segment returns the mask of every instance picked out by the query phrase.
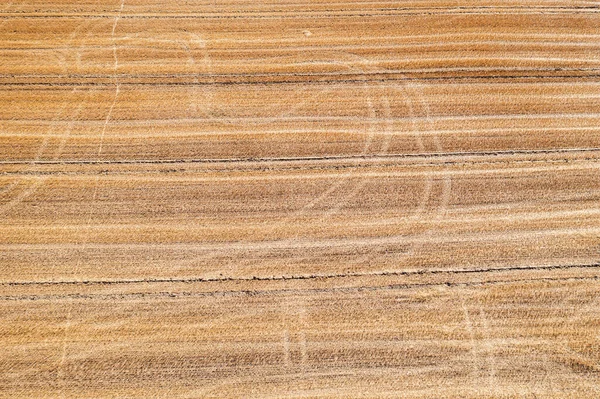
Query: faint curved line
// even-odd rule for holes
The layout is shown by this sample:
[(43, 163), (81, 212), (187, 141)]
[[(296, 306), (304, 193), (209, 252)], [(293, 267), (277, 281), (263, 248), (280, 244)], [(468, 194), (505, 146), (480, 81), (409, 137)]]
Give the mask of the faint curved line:
[[(98, 150), (98, 156), (101, 154), (103, 141), (106, 128), (119, 94), (119, 86), (116, 74), (118, 67), (118, 62), (116, 42), (114, 37), (116, 28), (123, 9), (125, 0), (121, 0), (121, 5), (118, 13), (113, 23), (111, 36), (113, 44), (114, 68), (116, 89), (113, 101), (107, 114), (106, 119), (102, 128)], [(68, 347), (68, 337), (72, 319), (72, 302), (68, 307), (68, 312), (66, 318), (62, 342), (61, 357), (58, 366), (58, 370), (56, 375), (59, 382), (59, 392), (63, 398), (66, 397), (65, 386), (64, 365), (67, 357)], [(94, 204), (97, 196), (99, 176), (97, 176), (95, 180), (93, 195), (90, 206)], [(73, 275), (77, 275), (80, 266), (81, 256), (79, 256), (73, 271)], [(84, 237), (82, 241), (82, 251), (84, 251), (88, 240), (88, 233)], [(86, 226), (89, 227), (91, 222), (93, 208), (91, 208), (87, 220)]]
[[(426, 180), (424, 192), (417, 209), (413, 214), (416, 220), (420, 218), (430, 197), (431, 190), (433, 179), (431, 175)], [(415, 132), (419, 131), (416, 127), (416, 123), (414, 117), (414, 111), (411, 97), (408, 92), (404, 87), (405, 83), (403, 81), (401, 85), (394, 83), (391, 87), (402, 90), (405, 95), (404, 97), (407, 104), (412, 125)], [(420, 98), (426, 114), (426, 118), (431, 124), (429, 107), (423, 99), (421, 94)], [(367, 254), (367, 255), (360, 259), (356, 260), (353, 264), (358, 264), (372, 257), (373, 247)], [(351, 194), (355, 194), (366, 184), (366, 180), (361, 180), (361, 182), (357, 184)], [(419, 149), (422, 151), (425, 149), (421, 136), (421, 134), (417, 134), (416, 136)], [(371, 64), (373, 63), (363, 58), (352, 53), (347, 53), (365, 64)], [(382, 146), (382, 151), (387, 151), (389, 144), (389, 136)], [(409, 251), (404, 254), (404, 256), (410, 256), (414, 251), (414, 244)], [(389, 114), (389, 100), (386, 98), (388, 106), (387, 111)], [(450, 195), (443, 192), (444, 197)], [(381, 70), (381, 68), (375, 67), (375, 70)]]
[(115, 75), (114, 74), (115, 93), (111, 104), (103, 125), (100, 136), (100, 141), (98, 150), (97, 155), (99, 157), (101, 153), (103, 148), (104, 138), (106, 130), (111, 118), (114, 107), (118, 99), (119, 94), (120, 90), (120, 85), (117, 74), (118, 70), (118, 62), (117, 45), (115, 37), (115, 32), (124, 7), (125, 0), (122, 0), (121, 3), (120, 8), (114, 20), (112, 27), (111, 36), (113, 52), (114, 63), (114, 67), (113, 67)]
[[(342, 179), (337, 181), (323, 192), (320, 196), (306, 204), (300, 209), (276, 224), (277, 225), (271, 227), (271, 231), (298, 217), (303, 214), (306, 210), (311, 209), (319, 202), (326, 198), (349, 180), (345, 177)], [(301, 106), (305, 104), (308, 100), (304, 99), (285, 111), (280, 113), (277, 117), (288, 115)], [(367, 95), (367, 102), (371, 115), (375, 115), (370, 94), (370, 90), (368, 88), (368, 83), (364, 82), (363, 87), (365, 88)], [(374, 134), (372, 127), (374, 122), (371, 122), (370, 132), (367, 136), (363, 153), (366, 153)], [(208, 258), (214, 258), (219, 252), (214, 252), (192, 260), (190, 262), (204, 261)], [(335, 86), (328, 86), (317, 93), (320, 95), (330, 92)], [(222, 267), (224, 271), (226, 269), (231, 272), (231, 268), (232, 262), (230, 262)], [(288, 242), (293, 241), (295, 237), (284, 239), (280, 242)], [(212, 118), (222, 123), (222, 120), (213, 116)], [(307, 89), (303, 87), (302, 92), (306, 91)]]

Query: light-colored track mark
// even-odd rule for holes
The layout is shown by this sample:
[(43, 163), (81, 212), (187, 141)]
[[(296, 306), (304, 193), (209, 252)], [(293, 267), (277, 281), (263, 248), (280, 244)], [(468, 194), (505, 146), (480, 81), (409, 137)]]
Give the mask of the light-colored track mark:
[(113, 45), (112, 47), (113, 51), (114, 63), (113, 70), (114, 68), (114, 74), (115, 93), (113, 99), (101, 130), (99, 146), (98, 151), (98, 157), (102, 153), (103, 145), (104, 138), (106, 130), (111, 118), (113, 110), (118, 99), (119, 94), (120, 90), (120, 84), (117, 75), (119, 66), (118, 65), (118, 55), (117, 42), (115, 38), (115, 32), (125, 4), (125, 0), (122, 0), (119, 10), (115, 18), (112, 26), (111, 37)]

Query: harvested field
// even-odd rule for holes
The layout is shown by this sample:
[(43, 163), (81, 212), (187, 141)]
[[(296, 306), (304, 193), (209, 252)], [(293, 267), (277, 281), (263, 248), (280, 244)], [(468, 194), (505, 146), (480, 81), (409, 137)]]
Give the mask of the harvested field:
[(17, 0), (0, 4), (0, 350), (0, 398), (600, 398), (600, 5), (590, 1), (506, 0), (313, 1)]

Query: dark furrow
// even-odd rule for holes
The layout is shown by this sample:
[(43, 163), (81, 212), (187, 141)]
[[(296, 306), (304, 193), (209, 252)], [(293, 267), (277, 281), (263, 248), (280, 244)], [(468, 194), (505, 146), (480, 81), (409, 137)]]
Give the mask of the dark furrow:
[[(394, 77), (355, 79), (342, 79), (336, 80), (332, 79), (310, 80), (284, 80), (262, 81), (222, 81), (186, 82), (119, 82), (119, 86), (134, 87), (182, 87), (205, 86), (258, 86), (281, 85), (293, 85), (297, 84), (312, 85), (355, 84), (367, 82), (374, 83), (380, 83), (406, 81), (433, 81), (469, 83), (475, 80), (486, 80), (496, 82), (504, 80), (522, 80), (528, 82), (538, 80), (576, 79), (578, 81), (586, 80), (593, 81), (600, 78), (600, 74), (586, 74), (584, 75), (498, 75), (446, 76)], [(4, 82), (0, 84), (4, 90), (27, 87), (42, 88), (69, 88), (73, 87), (90, 88), (94, 87), (113, 88), (116, 84), (112, 82), (84, 82), (72, 83), (50, 82)]]
[[(352, 163), (354, 164), (323, 166), (297, 166), (279, 167), (267, 166), (239, 168), (228, 168), (197, 170), (189, 170), (184, 168), (174, 169), (166, 169), (122, 170), (106, 170), (70, 172), (62, 171), (22, 171), (0, 172), (1, 176), (80, 176), (113, 175), (163, 174), (192, 172), (196, 174), (224, 173), (241, 172), (288, 171), (322, 171), (341, 170), (367, 168), (373, 165), (362, 163)], [(392, 164), (381, 164), (375, 165), (378, 168), (391, 168), (399, 166), (406, 167), (434, 167), (455, 166), (478, 165), (506, 165), (523, 164), (525, 163), (536, 164), (569, 163), (580, 162), (600, 162), (600, 158), (586, 158), (571, 159), (567, 158), (551, 159), (509, 160), (499, 161), (473, 161), (469, 162), (459, 161), (447, 161), (436, 163)]]
[(110, 300), (132, 298), (158, 298), (167, 297), (174, 298), (197, 297), (232, 296), (259, 296), (299, 294), (314, 294), (340, 292), (383, 291), (442, 286), (453, 287), (471, 287), (521, 283), (576, 281), (599, 281), (600, 276), (575, 277), (537, 278), (504, 280), (492, 280), (473, 282), (453, 282), (397, 284), (374, 286), (341, 287), (321, 288), (291, 289), (256, 290), (236, 290), (193, 292), (189, 291), (183, 292), (168, 292), (105, 294), (80, 294), (44, 295), (0, 296), (0, 301), (33, 301), (70, 299), (74, 300), (81, 299)]
[[(345, 44), (341, 43), (333, 44), (322, 44), (317, 43), (308, 45), (287, 45), (276, 47), (212, 47), (205, 49), (210, 52), (221, 53), (252, 53), (257, 51), (264, 52), (283, 52), (321, 50), (331, 51), (336, 50), (361, 49), (395, 49), (441, 47), (476, 45), (492, 46), (493, 45), (505, 47), (515, 45), (514, 41), (506, 40), (496, 41), (487, 37), (485, 33), (480, 33), (480, 37), (473, 33), (474, 40), (462, 39), (463, 35), (449, 33), (445, 36), (457, 38), (441, 42), (431, 41), (427, 42), (374, 44), (354, 44), (350, 41)], [(593, 41), (564, 41), (532, 40), (518, 41), (516, 45), (525, 47), (529, 46), (572, 47), (598, 47), (600, 44)], [(39, 46), (33, 47), (30, 42), (25, 42), (28, 47), (0, 46), (0, 51), (59, 51), (70, 50), (69, 46), (49, 46), (43, 47)], [(572, 71), (584, 71), (596, 68), (537, 68), (515, 67), (514, 70), (523, 71), (565, 70)], [(110, 50), (113, 46), (107, 45), (97, 45), (87, 44), (85, 50)], [(130, 49), (134, 48), (143, 50), (154, 49), (151, 45), (146, 44), (142, 41), (126, 48)], [(182, 48), (169, 47), (160, 49), (166, 51), (180, 52)], [(382, 37), (378, 39), (405, 39), (406, 37), (398, 36), (396, 37)], [(28, 76), (25, 74), (0, 74), (2, 77), (19, 75)], [(385, 71), (365, 71), (364, 74), (375, 73), (385, 73)], [(230, 39), (229, 43), (246, 43), (242, 40), (237, 42)], [(420, 37), (427, 37), (436, 38), (436, 35), (424, 35)], [(274, 74), (277, 72), (264, 72), (265, 75)], [(264, 44), (269, 44), (273, 42), (265, 39)], [(514, 34), (513, 39), (521, 37), (520, 35)], [(336, 37), (341, 40), (348, 40), (348, 38)], [(236, 76), (241, 74), (232, 73), (231, 75)], [(181, 74), (170, 74), (178, 77)], [(449, 67), (450, 72), (456, 70)], [(588, 35), (592, 39), (596, 36)], [(41, 73), (40, 76), (49, 76)], [(505, 71), (511, 67), (505, 67)], [(459, 42), (455, 44), (452, 40)], [(198, 75), (207, 75), (201, 73)]]
[[(437, 11), (474, 11), (478, 10), (493, 11), (500, 10), (504, 11), (521, 10), (564, 10), (568, 11), (579, 10), (599, 10), (600, 7), (594, 5), (584, 6), (541, 6), (530, 5), (526, 6), (461, 6), (445, 7), (441, 6), (417, 7), (378, 7), (349, 9), (341, 7), (337, 9), (324, 9), (299, 11), (296, 9), (288, 9), (276, 8), (264, 10), (239, 10), (229, 9), (221, 13), (211, 12), (196, 12), (199, 14), (237, 14), (241, 15), (248, 14), (263, 14), (292, 13), (300, 14), (350, 12), (363, 12), (374, 11), (378, 12), (397, 11), (409, 11), (420, 12), (436, 10)], [(32, 14), (32, 12), (15, 10), (0, 13), (6, 15)], [(168, 12), (164, 13), (160, 12), (144, 13), (130, 14), (131, 15), (166, 15), (173, 14)], [(103, 11), (92, 15), (100, 15), (115, 16), (119, 13)], [(56, 12), (49, 10), (45, 11), (36, 10), (34, 14), (56, 14)], [(311, 3), (297, 3), (295, 4), (285, 4), (289, 7), (296, 7), (300, 5), (307, 5)], [(80, 15), (79, 13), (67, 12), (60, 15)], [(348, 5), (354, 5), (351, 1)], [(339, 3), (341, 6), (345, 3)]]
[(515, 150), (460, 152), (424, 153), (414, 154), (383, 154), (361, 155), (322, 156), (304, 157), (284, 157), (230, 158), (178, 159), (148, 160), (49, 160), (45, 161), (41, 160), (35, 161), (6, 160), (0, 161), (0, 165), (59, 165), (68, 164), (83, 165), (90, 164), (94, 165), (129, 164), (150, 164), (205, 163), (209, 164), (218, 163), (254, 163), (287, 162), (326, 161), (337, 161), (370, 160), (376, 162), (382, 159), (420, 159), (450, 157), (462, 157), (466, 156), (479, 157), (510, 155), (562, 154), (563, 153), (580, 153), (599, 152), (600, 148), (563, 148), (561, 149), (551, 149), (529, 150), (525, 149)]
[(21, 14), (13, 13), (0, 15), (0, 19), (114, 19), (118, 14), (120, 19), (203, 19), (207, 20), (230, 19), (245, 19), (266, 20), (273, 19), (282, 20), (316, 18), (364, 18), (383, 17), (416, 16), (461, 15), (586, 15), (592, 15), (600, 13), (600, 9), (596, 7), (571, 9), (567, 8), (553, 8), (549, 7), (532, 11), (524, 8), (519, 8), (498, 10), (490, 9), (473, 10), (465, 9), (457, 9), (422, 11), (421, 10), (409, 11), (377, 12), (366, 12), (362, 11), (352, 12), (345, 11), (335, 12), (327, 12), (317, 11), (301, 14), (295, 12), (291, 15), (271, 13), (251, 13), (233, 15), (215, 14), (140, 14), (120, 14), (116, 13), (102, 14), (80, 14), (76, 13), (46, 14)]
[[(371, 76), (397, 74), (419, 73), (428, 72), (471, 72), (478, 71), (477, 68), (461, 67), (447, 69), (443, 68), (395, 70), (385, 70), (357, 72), (349, 72), (345, 71), (333, 72), (277, 72), (255, 73), (186, 73), (164, 74), (130, 74), (126, 73), (116, 74), (0, 74), (0, 78), (79, 78), (86, 79), (91, 78), (95, 79), (100, 78), (112, 79), (116, 78), (120, 79), (125, 78), (183, 78), (188, 77), (192, 78), (203, 77), (213, 78), (214, 77), (271, 77), (275, 76), (306, 77), (333, 76)], [(591, 72), (600, 71), (600, 68), (589, 67), (585, 68), (572, 68), (562, 67), (540, 68), (491, 68), (480, 71), (482, 72), (498, 71), (529, 72)], [(315, 49), (319, 47), (317, 47), (309, 46)], [(24, 50), (22, 47), (17, 50)]]
[(329, 279), (344, 278), (422, 275), (455, 274), (470, 274), (500, 272), (521, 271), (552, 270), (575, 269), (579, 268), (586, 269), (600, 268), (600, 262), (598, 263), (570, 265), (526, 266), (518, 266), (499, 268), (471, 269), (439, 269), (404, 271), (388, 271), (364, 273), (315, 274), (307, 275), (296, 275), (263, 277), (259, 276), (235, 278), (231, 277), (209, 278), (172, 278), (117, 280), (81, 280), (59, 281), (23, 281), (1, 282), (0, 285), (9, 286), (42, 285), (117, 285), (147, 283), (147, 284), (166, 283), (198, 283), (221, 282), (256, 281), (276, 281), (299, 280)]

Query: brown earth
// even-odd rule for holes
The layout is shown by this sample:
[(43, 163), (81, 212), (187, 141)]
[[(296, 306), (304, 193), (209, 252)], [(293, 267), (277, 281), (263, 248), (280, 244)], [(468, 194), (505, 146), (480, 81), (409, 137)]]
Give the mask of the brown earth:
[(427, 1), (296, 1), (15, 0), (0, 7), (0, 398), (278, 398), (282, 397), (457, 398), (600, 398), (600, 9), (596, 2), (539, 0)]

